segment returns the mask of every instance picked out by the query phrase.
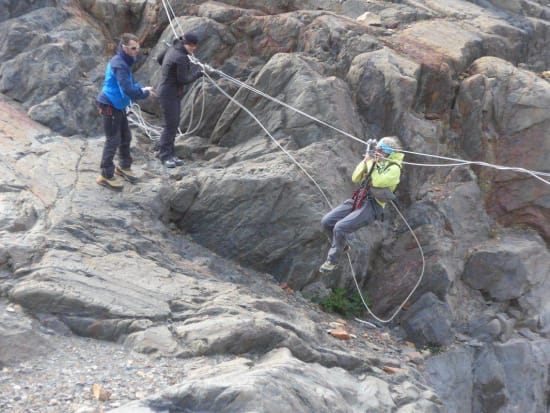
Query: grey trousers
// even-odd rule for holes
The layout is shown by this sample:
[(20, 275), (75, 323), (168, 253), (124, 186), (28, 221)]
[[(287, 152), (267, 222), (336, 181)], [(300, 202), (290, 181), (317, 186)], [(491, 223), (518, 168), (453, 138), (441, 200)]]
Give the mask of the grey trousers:
[(353, 199), (348, 199), (328, 213), (321, 220), (322, 226), (327, 230), (332, 231), (332, 244), (327, 259), (335, 264), (347, 243), (347, 235), (352, 233), (376, 220), (383, 213), (383, 209), (376, 201), (364, 200), (362, 206), (356, 210), (352, 210), (353, 206)]

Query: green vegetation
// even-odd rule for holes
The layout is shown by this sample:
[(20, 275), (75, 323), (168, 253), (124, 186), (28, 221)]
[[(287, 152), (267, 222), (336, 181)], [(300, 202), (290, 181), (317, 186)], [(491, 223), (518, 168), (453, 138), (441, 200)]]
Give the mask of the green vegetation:
[[(352, 293), (344, 288), (336, 288), (329, 294), (321, 299), (319, 302), (324, 311), (337, 313), (348, 318), (354, 316), (361, 316), (365, 309), (359, 294), (355, 289)], [(363, 297), (368, 306), (369, 304), (369, 300), (365, 293), (363, 293)]]
[(444, 346), (438, 344), (428, 343), (424, 346), (425, 349), (429, 351), (431, 355), (435, 355), (443, 353), (447, 350), (446, 349)]

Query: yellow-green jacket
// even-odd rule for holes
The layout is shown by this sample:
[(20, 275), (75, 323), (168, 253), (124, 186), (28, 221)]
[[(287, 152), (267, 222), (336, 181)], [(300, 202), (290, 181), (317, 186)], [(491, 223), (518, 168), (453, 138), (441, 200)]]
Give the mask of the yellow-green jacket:
[[(378, 188), (387, 188), (394, 192), (400, 181), (401, 165), (404, 157), (403, 153), (394, 152), (384, 159), (379, 159), (375, 164), (374, 160), (362, 161), (357, 165), (352, 175), (352, 181), (356, 184), (360, 184), (374, 165), (375, 168), (370, 176), (370, 186)], [(377, 199), (375, 200), (384, 208), (385, 203)]]

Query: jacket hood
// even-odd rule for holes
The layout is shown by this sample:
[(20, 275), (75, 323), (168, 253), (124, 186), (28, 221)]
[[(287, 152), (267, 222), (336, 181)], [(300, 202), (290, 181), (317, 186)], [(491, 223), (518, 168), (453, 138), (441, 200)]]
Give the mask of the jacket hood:
[(404, 158), (404, 154), (400, 152), (394, 152), (390, 154), (386, 159), (391, 161), (397, 164), (401, 165), (402, 162)]
[(173, 41), (173, 46), (176, 50), (184, 52), (186, 54), (190, 54), (184, 46), (184, 43), (178, 38)]
[(123, 49), (121, 44), (119, 44), (117, 48), (117, 55), (118, 55), (129, 65), (127, 66), (132, 66), (136, 61), (137, 59), (125, 53)]

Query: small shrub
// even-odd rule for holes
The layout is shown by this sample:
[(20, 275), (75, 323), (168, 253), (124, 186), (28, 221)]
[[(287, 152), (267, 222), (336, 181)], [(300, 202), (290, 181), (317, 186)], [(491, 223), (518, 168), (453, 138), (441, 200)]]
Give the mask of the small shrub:
[[(320, 304), (324, 311), (336, 313), (340, 314), (345, 317), (360, 316), (365, 309), (359, 293), (356, 291), (350, 292), (343, 288), (336, 288), (329, 294), (320, 300), (319, 304)], [(369, 304), (368, 297), (363, 292), (363, 297), (368, 306)]]

